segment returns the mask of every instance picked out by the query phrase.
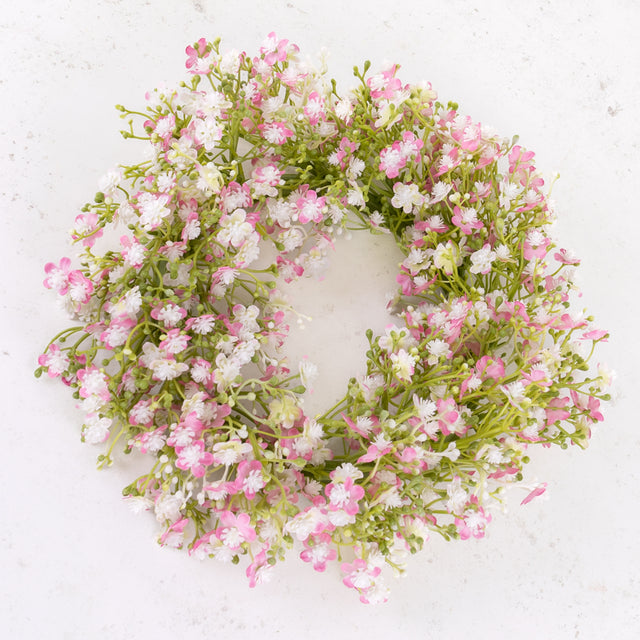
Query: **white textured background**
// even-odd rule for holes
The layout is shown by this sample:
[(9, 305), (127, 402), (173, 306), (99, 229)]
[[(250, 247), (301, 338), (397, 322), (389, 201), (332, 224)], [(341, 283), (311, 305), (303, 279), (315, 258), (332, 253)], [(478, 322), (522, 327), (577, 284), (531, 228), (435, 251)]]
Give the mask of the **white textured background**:
[[(640, 494), (638, 410), (638, 313), (640, 309), (636, 260), (640, 226), (639, 197), (640, 5), (634, 0), (529, 1), (511, 0), (300, 1), (134, 0), (24, 0), (3, 3), (0, 18), (0, 199), (2, 251), (0, 358), (3, 411), (0, 429), (0, 637), (13, 639), (318, 638), (523, 639), (635, 639), (640, 637)], [(404, 81), (430, 80), (442, 98), (458, 100), (463, 112), (509, 136), (519, 133), (521, 144), (537, 152), (537, 166), (547, 175), (562, 174), (553, 192), (560, 218), (556, 235), (584, 259), (580, 270), (584, 304), (614, 336), (600, 354), (618, 373), (618, 399), (586, 451), (537, 451), (528, 476), (549, 482), (548, 498), (521, 508), (514, 494), (508, 514), (496, 516), (484, 540), (448, 543), (434, 538), (422, 554), (410, 560), (409, 576), (392, 584), (392, 600), (379, 608), (365, 607), (339, 583), (337, 571), (318, 574), (292, 555), (269, 585), (249, 591), (242, 570), (211, 561), (202, 563), (154, 546), (154, 517), (131, 515), (119, 494), (131, 474), (126, 465), (99, 473), (94, 470), (95, 451), (79, 442), (79, 416), (61, 384), (33, 379), (37, 354), (66, 321), (56, 309), (52, 293), (42, 289), (43, 264), (68, 252), (65, 234), (82, 204), (93, 196), (99, 177), (114, 164), (139, 157), (137, 147), (120, 139), (115, 103), (141, 107), (145, 89), (183, 78), (184, 47), (201, 36), (222, 36), (226, 46), (254, 52), (270, 30), (295, 42), (311, 57), (323, 46), (330, 50), (329, 69), (346, 90), (353, 65), (370, 57), (376, 70), (384, 61), (401, 63)], [(375, 258), (363, 250), (366, 238), (341, 247), (327, 281), (304, 288), (298, 298), (316, 317), (304, 335), (306, 352), (325, 366), (324, 387), (317, 390), (313, 403), (328, 402), (361, 361), (359, 337), (367, 326), (384, 327), (384, 313), (372, 316), (392, 282), (395, 259), (379, 239)], [(365, 280), (360, 290), (340, 274), (356, 267)]]

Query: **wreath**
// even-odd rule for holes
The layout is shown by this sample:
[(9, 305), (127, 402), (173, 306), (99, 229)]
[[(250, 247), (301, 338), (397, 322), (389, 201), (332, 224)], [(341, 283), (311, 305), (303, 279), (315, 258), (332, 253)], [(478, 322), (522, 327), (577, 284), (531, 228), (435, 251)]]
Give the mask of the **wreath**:
[[(340, 561), (344, 584), (356, 590), (364, 603), (386, 600), (383, 566), (402, 573), (409, 554), (417, 552), (434, 531), (449, 539), (480, 538), (508, 487), (524, 487), (524, 504), (545, 491), (545, 483), (524, 484), (522, 471), (532, 444), (586, 447), (612, 375), (603, 365), (591, 373), (588, 365), (597, 343), (608, 337), (585, 312), (573, 310), (575, 256), (556, 246), (547, 231), (555, 215), (531, 152), (461, 115), (456, 104), (441, 105), (429, 84), (403, 84), (396, 65), (369, 75), (370, 62), (353, 70), (359, 85), (342, 97), (324, 72), (301, 62), (298, 47), (271, 33), (255, 57), (202, 40), (186, 48), (189, 81), (148, 92), (143, 112), (116, 107), (129, 125), (123, 137), (146, 141), (147, 160), (107, 172), (93, 201), (84, 206), (70, 235), (80, 248), (75, 269), (69, 257), (45, 266), (45, 286), (55, 291), (76, 322), (53, 338), (39, 359), (38, 376), (45, 372), (70, 387), (85, 414), (81, 439), (104, 447), (97, 466), (111, 466), (117, 450), (142, 453), (148, 470), (122, 491), (135, 510), (152, 510), (160, 526), (158, 543), (204, 557), (244, 564), (251, 586), (264, 581), (295, 541), (302, 560), (323, 572), (330, 561)], [(293, 372), (282, 353), (293, 311), (278, 286), (322, 271), (336, 236), (347, 229), (391, 234), (404, 254), (391, 307), (396, 321), (379, 336), (367, 331), (366, 369), (350, 380), (344, 397), (319, 416), (304, 415), (302, 399), (317, 369), (305, 359)]]

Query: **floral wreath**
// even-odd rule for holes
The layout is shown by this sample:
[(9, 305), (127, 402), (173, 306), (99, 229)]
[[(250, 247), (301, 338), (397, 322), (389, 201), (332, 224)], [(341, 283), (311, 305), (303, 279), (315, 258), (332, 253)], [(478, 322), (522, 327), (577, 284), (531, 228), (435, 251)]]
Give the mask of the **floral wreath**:
[[(202, 40), (186, 48), (189, 82), (148, 92), (143, 113), (117, 106), (130, 127), (123, 136), (147, 141), (148, 160), (107, 173), (95, 198), (76, 218), (72, 239), (82, 247), (76, 269), (68, 257), (46, 265), (45, 286), (55, 290), (77, 323), (55, 336), (40, 357), (37, 373), (62, 379), (86, 413), (81, 439), (106, 447), (97, 465), (111, 465), (117, 447), (147, 455), (149, 471), (124, 488), (123, 495), (136, 510), (152, 510), (161, 527), (159, 544), (187, 550), (192, 556), (244, 563), (251, 586), (264, 581), (296, 540), (302, 548), (299, 556), (320, 572), (333, 560), (340, 561), (344, 584), (358, 592), (363, 603), (386, 601), (383, 566), (402, 573), (408, 554), (418, 552), (433, 531), (449, 539), (481, 538), (507, 487), (525, 487), (524, 504), (545, 491), (545, 483), (522, 483), (529, 445), (585, 446), (613, 375), (602, 365), (591, 375), (588, 364), (596, 344), (607, 337), (585, 313), (572, 311), (573, 273), (579, 261), (566, 249), (556, 248), (547, 230), (555, 215), (530, 152), (459, 113), (456, 104), (440, 105), (430, 84), (403, 84), (396, 65), (370, 76), (368, 62), (353, 71), (360, 84), (342, 98), (324, 72), (300, 61), (298, 47), (270, 33), (255, 57)], [(321, 272), (335, 236), (346, 229), (391, 234), (404, 254), (392, 307), (397, 321), (380, 336), (367, 331), (366, 371), (350, 380), (344, 397), (322, 415), (305, 416), (301, 400), (317, 368), (305, 360), (293, 373), (281, 353), (293, 311), (277, 285)], [(119, 247), (99, 251), (103, 231), (120, 228)]]

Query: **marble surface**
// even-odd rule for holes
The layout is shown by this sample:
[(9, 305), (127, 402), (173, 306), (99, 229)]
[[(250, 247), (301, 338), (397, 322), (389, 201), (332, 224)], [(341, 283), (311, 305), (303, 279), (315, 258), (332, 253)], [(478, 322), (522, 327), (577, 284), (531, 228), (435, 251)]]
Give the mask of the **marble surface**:
[[(279, 0), (224, 3), (217, 0), (25, 0), (4, 5), (0, 18), (0, 204), (3, 245), (0, 350), (3, 407), (0, 500), (0, 636), (7, 638), (122, 639), (171, 638), (420, 638), (425, 639), (562, 638), (631, 640), (640, 636), (639, 579), (640, 432), (634, 398), (638, 398), (638, 283), (633, 261), (640, 225), (636, 191), (639, 171), (640, 5), (632, 0), (566, 2), (499, 0), (481, 2), (416, 0), (394, 3), (371, 0), (307, 2)], [(142, 105), (144, 90), (183, 78), (184, 46), (202, 36), (222, 36), (227, 46), (254, 51), (271, 30), (295, 42), (310, 56), (326, 46), (331, 74), (348, 87), (352, 66), (370, 57), (375, 69), (385, 61), (399, 61), (406, 81), (430, 80), (442, 98), (458, 100), (462, 111), (508, 135), (519, 134), (521, 143), (537, 152), (538, 167), (547, 175), (562, 174), (553, 192), (560, 215), (556, 235), (584, 259), (580, 277), (584, 304), (614, 336), (599, 354), (618, 372), (617, 397), (587, 451), (537, 451), (528, 476), (549, 482), (549, 498), (521, 507), (515, 495), (507, 514), (495, 516), (485, 540), (449, 543), (433, 538), (424, 552), (410, 561), (408, 577), (394, 582), (389, 604), (367, 608), (340, 585), (336, 570), (319, 575), (292, 555), (268, 585), (249, 591), (242, 570), (158, 548), (152, 540), (156, 531), (153, 516), (133, 516), (119, 494), (132, 472), (125, 463), (101, 473), (94, 469), (96, 451), (79, 442), (79, 413), (61, 385), (32, 378), (37, 354), (66, 320), (42, 285), (44, 263), (66, 253), (66, 231), (107, 168), (137, 157), (137, 149), (120, 138), (115, 104)], [(316, 350), (326, 373), (313, 401), (323, 405), (358, 366), (361, 346), (353, 338), (373, 322), (367, 302), (390, 286), (396, 257), (382, 241), (363, 273), (363, 289), (344, 283), (340, 275), (361, 249), (357, 241), (340, 250), (327, 280), (298, 294), (316, 318), (294, 349)], [(373, 321), (385, 324), (383, 311)]]

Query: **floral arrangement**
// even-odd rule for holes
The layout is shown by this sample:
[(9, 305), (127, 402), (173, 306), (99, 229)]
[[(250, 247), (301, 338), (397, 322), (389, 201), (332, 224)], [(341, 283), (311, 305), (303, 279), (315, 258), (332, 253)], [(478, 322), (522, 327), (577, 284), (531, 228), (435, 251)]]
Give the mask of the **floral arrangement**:
[[(55, 336), (41, 356), (36, 374), (62, 379), (86, 413), (81, 439), (104, 446), (98, 466), (112, 465), (115, 448), (146, 455), (149, 470), (122, 491), (135, 509), (153, 511), (160, 526), (159, 544), (187, 550), (192, 556), (244, 563), (251, 587), (263, 581), (295, 542), (302, 560), (323, 572), (331, 561), (340, 562), (345, 585), (356, 590), (364, 603), (387, 599), (382, 568), (403, 572), (407, 556), (420, 550), (432, 532), (456, 539), (480, 538), (508, 487), (523, 486), (525, 504), (545, 490), (545, 483), (522, 483), (530, 445), (586, 446), (612, 375), (604, 366), (590, 374), (589, 363), (596, 344), (608, 336), (583, 312), (573, 310), (575, 256), (556, 246), (547, 231), (555, 215), (531, 153), (458, 112), (457, 104), (440, 105), (430, 84), (404, 84), (395, 65), (369, 76), (369, 62), (354, 70), (359, 86), (341, 97), (325, 73), (301, 61), (297, 46), (270, 33), (257, 55), (219, 50), (219, 41), (200, 40), (186, 49), (189, 80), (176, 87), (152, 90), (141, 113), (118, 106), (129, 127), (123, 136), (147, 142), (148, 160), (107, 173), (94, 200), (77, 216), (71, 237), (81, 248), (76, 269), (68, 257), (46, 265), (45, 287), (55, 290), (77, 323)], [(391, 305), (397, 321), (380, 336), (367, 331), (366, 369), (350, 380), (343, 398), (321, 415), (305, 415), (301, 400), (317, 368), (305, 360), (293, 372), (282, 353), (293, 311), (277, 286), (322, 271), (336, 235), (347, 229), (391, 234), (405, 256), (397, 275), (398, 291)], [(98, 251), (105, 231), (119, 229), (119, 246)]]

